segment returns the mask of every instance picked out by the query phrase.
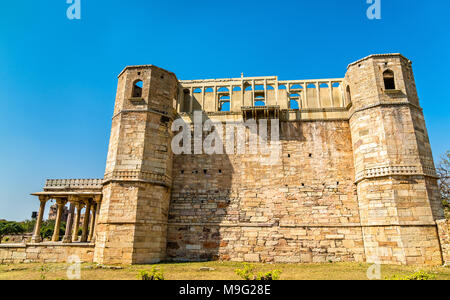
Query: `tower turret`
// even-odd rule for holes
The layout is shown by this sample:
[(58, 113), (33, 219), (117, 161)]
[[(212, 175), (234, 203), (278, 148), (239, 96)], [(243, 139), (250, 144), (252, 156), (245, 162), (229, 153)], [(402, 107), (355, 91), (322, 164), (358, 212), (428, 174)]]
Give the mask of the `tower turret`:
[(117, 93), (111, 131), (110, 142), (104, 179), (103, 198), (100, 215), (98, 222), (95, 255), (95, 262), (110, 264), (119, 263), (155, 263), (165, 258), (166, 249), (167, 221), (172, 180), (172, 161), (173, 155), (170, 147), (172, 136), (170, 128), (176, 113), (175, 109), (178, 90), (178, 80), (174, 74), (154, 66), (153, 65), (128, 67), (119, 75)]
[(437, 180), (429, 141), (422, 110), (419, 105), (411, 64), (409, 60), (399, 54), (371, 55), (349, 65), (345, 80), (346, 97), (352, 104), (350, 111), (350, 125), (353, 145), (355, 172), (361, 222), (363, 233), (367, 261), (372, 262), (405, 264), (410, 263), (440, 264), (442, 260), (440, 252), (435, 220), (442, 218), (443, 214), (437, 187)]

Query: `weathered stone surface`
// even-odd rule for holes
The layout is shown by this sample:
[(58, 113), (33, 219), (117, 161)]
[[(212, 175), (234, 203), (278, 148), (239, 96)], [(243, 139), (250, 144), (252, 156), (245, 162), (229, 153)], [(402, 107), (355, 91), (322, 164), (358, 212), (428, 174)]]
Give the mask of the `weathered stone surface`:
[[(261, 262), (309, 262), (348, 261), (399, 264), (436, 265), (449, 260), (448, 222), (438, 221), (443, 218), (432, 154), (424, 119), (416, 91), (411, 62), (399, 54), (371, 55), (350, 65), (344, 79), (282, 81), (275, 77), (260, 77), (207, 80), (178, 81), (174, 74), (153, 66), (128, 67), (120, 74), (119, 79), (103, 186), (103, 198), (97, 219), (94, 261), (104, 264), (154, 263), (163, 260), (184, 261), (223, 260)], [(234, 154), (189, 154), (173, 155), (171, 145), (173, 134), (170, 129), (173, 120), (178, 117), (193, 128), (194, 111), (203, 111), (202, 119), (214, 122), (241, 122), (251, 117), (280, 119), (280, 154), (271, 166), (262, 162), (270, 155), (249, 152)], [(59, 248), (47, 247), (45, 251), (33, 252), (29, 248), (0, 251), (0, 258), (6, 261), (29, 259), (59, 260)], [(226, 102), (230, 104), (230, 111), (220, 111)], [(299, 109), (289, 109), (293, 102), (299, 103)], [(257, 101), (265, 102), (263, 107), (256, 106)], [(134, 86), (142, 80), (142, 89)], [(220, 138), (224, 141), (228, 128)], [(248, 128), (246, 134), (255, 136)]]

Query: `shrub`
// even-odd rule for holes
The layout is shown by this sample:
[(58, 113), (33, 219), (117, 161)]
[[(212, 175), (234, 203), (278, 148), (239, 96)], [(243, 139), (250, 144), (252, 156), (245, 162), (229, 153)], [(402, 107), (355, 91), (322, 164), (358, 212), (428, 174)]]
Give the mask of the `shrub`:
[(428, 273), (424, 271), (419, 271), (409, 275), (395, 275), (390, 278), (390, 280), (434, 280), (436, 279), (435, 275)]
[(257, 277), (257, 281), (258, 280), (266, 281), (279, 280), (281, 272), (281, 270), (273, 270), (266, 273), (258, 273)]
[(243, 269), (236, 269), (235, 272), (238, 276), (245, 280), (254, 280), (253, 269), (254, 271), (254, 266), (250, 265), (252, 264), (244, 263), (243, 265)]
[(140, 273), (139, 278), (140, 276), (141, 280), (164, 280), (164, 276), (162, 271), (158, 271), (154, 266), (149, 273), (147, 270), (141, 270)]
[(235, 272), (238, 276), (245, 280), (262, 280), (264, 281), (279, 280), (280, 276), (282, 272), (281, 270), (273, 270), (266, 273), (259, 272), (258, 274), (254, 274), (254, 266), (250, 264), (246, 263), (245, 262), (242, 269), (236, 269)]

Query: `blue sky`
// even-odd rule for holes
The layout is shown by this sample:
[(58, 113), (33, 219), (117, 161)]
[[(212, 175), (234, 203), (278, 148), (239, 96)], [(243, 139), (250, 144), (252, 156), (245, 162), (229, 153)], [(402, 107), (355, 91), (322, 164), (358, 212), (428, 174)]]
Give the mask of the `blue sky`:
[(448, 56), (450, 52), (450, 1), (382, 0), (382, 20), (368, 20), (366, 16), (367, 0), (275, 1), (219, 1), (81, 0), (82, 20), (68, 20), (66, 16), (66, 0), (38, 1), (16, 1), (1, 1), (0, 11), (0, 219), (22, 220), (30, 217), (32, 211), (38, 210), (38, 200), (28, 194), (41, 190), (46, 178), (101, 178), (104, 171), (117, 76), (126, 65), (143, 64), (154, 64), (176, 73), (179, 79), (239, 77), (242, 71), (247, 76), (277, 75), (282, 79), (302, 79), (343, 77), (349, 63), (373, 53), (400, 52), (412, 60), (418, 91), (425, 116), (435, 159), (449, 149), (450, 125), (450, 64)]

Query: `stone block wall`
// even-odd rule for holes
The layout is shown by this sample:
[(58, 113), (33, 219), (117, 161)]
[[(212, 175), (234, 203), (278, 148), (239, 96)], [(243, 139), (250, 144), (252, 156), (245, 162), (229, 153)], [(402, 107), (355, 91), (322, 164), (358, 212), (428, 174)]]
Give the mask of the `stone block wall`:
[(349, 126), (348, 121), (318, 121), (314, 122), (282, 122), (280, 131), (281, 151), (279, 161), (270, 167), (260, 162), (261, 155), (175, 155), (174, 162), (172, 195), (169, 217), (167, 258), (171, 260), (199, 260), (218, 259), (238, 261), (289, 262), (359, 261), (365, 260), (354, 178), (353, 157)]
[(448, 219), (437, 220), (437, 225), (438, 233), (441, 245), (442, 256), (444, 262), (447, 266), (450, 265), (450, 230), (449, 232), (450, 224), (450, 220)]
[(68, 245), (68, 244), (44, 243), (40, 244), (27, 244), (5, 245), (0, 245), (0, 264), (15, 263), (31, 263), (35, 262), (44, 263), (65, 263), (70, 256), (75, 255), (83, 262), (93, 262), (94, 245), (86, 244), (78, 244)]

